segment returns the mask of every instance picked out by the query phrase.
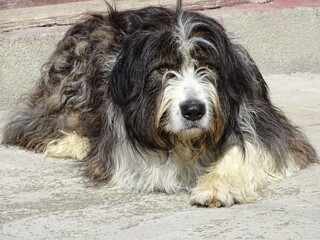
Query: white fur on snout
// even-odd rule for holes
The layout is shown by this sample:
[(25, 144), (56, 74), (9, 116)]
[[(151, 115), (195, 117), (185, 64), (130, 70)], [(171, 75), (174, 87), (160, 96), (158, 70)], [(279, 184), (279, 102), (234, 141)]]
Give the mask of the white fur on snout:
[[(176, 89), (176, 96), (173, 100), (172, 107), (169, 113), (169, 122), (171, 127), (172, 127), (171, 131), (178, 132), (187, 129), (191, 128), (193, 124), (197, 128), (208, 128), (210, 115), (208, 111), (209, 104), (206, 98), (206, 94), (202, 86), (200, 80), (195, 78), (193, 69), (189, 68), (183, 72), (178, 85)], [(205, 105), (206, 111), (202, 118), (196, 121), (190, 121), (184, 118), (181, 112), (181, 108), (180, 107), (184, 102), (189, 100), (195, 100)]]
[[(164, 126), (167, 131), (177, 133), (185, 132), (194, 134), (210, 128), (211, 120), (213, 116), (212, 108), (217, 103), (216, 96), (216, 90), (212, 82), (214, 75), (209, 69), (201, 69), (205, 71), (198, 71), (194, 69), (194, 64), (192, 63), (184, 66), (180, 72), (174, 71), (169, 72), (175, 76), (170, 79), (164, 80), (166, 85), (163, 96), (158, 118), (160, 122), (161, 115), (166, 111), (168, 115)], [(184, 118), (181, 112), (180, 105), (187, 100), (195, 100), (205, 105), (206, 112), (201, 119), (195, 121), (191, 121)]]

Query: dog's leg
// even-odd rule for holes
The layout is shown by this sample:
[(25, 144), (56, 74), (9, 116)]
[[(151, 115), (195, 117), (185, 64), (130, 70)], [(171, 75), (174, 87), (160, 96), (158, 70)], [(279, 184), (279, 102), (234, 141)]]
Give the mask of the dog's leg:
[(81, 160), (87, 155), (89, 148), (89, 142), (87, 138), (79, 136), (77, 133), (64, 133), (64, 137), (61, 138), (56, 140), (51, 141), (47, 146), (44, 152), (45, 156), (53, 157), (70, 158)]
[(299, 169), (293, 163), (288, 165), (285, 172), (277, 171), (276, 170), (275, 162), (271, 153), (265, 149), (260, 148), (251, 143), (245, 142), (245, 154), (240, 146), (232, 146), (222, 157), (222, 158), (211, 166), (207, 174), (202, 176), (198, 179), (197, 186), (192, 190), (191, 201), (191, 205), (196, 205), (212, 207), (228, 207), (236, 203), (250, 202), (256, 199), (259, 195), (260, 190), (269, 182), (275, 180), (282, 179), (284, 175), (289, 175)]

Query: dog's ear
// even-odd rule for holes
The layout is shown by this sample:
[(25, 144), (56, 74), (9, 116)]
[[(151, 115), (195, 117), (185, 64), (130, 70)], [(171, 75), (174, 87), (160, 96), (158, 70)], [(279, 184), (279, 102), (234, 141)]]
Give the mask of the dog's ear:
[(240, 45), (232, 42), (229, 38), (225, 51), (224, 60), (226, 58), (224, 70), (225, 68), (226, 81), (228, 81), (228, 86), (232, 86), (233, 88), (229, 90), (231, 95), (236, 96), (235, 100), (241, 102), (241, 98), (245, 97), (248, 99), (255, 99), (263, 97), (266, 101), (269, 99), (267, 86), (258, 67), (247, 51)]
[(128, 103), (137, 98), (140, 93), (143, 86), (143, 82), (146, 75), (147, 60), (143, 56), (143, 48), (145, 44), (144, 40), (137, 37), (138, 33), (136, 33), (127, 40), (124, 44), (123, 49), (118, 56), (116, 63), (111, 72), (108, 80), (109, 84), (108, 91), (109, 89), (109, 96), (111, 96), (114, 102), (118, 104), (121, 107), (125, 107)]
[(228, 94), (237, 104), (245, 94), (249, 95), (252, 94), (260, 93), (265, 96), (266, 94), (266, 85), (258, 68), (248, 52), (240, 45), (233, 38), (224, 28), (219, 22), (213, 19), (194, 14), (193, 21), (197, 20), (202, 23), (194, 26), (193, 28), (195, 33), (203, 39), (200, 43), (206, 43), (208, 50), (211, 50), (212, 64), (218, 72), (220, 83), (220, 87), (225, 87), (220, 92)]
[(239, 44), (236, 41), (223, 27), (220, 23), (213, 19), (206, 19), (208, 25), (201, 30), (205, 32), (203, 37), (214, 46), (212, 53), (215, 66), (219, 76), (220, 83), (226, 88), (219, 92), (227, 93), (231, 99), (235, 101), (233, 104), (241, 103), (241, 98), (250, 96), (254, 97), (255, 94), (260, 94), (267, 98), (267, 86), (256, 64), (247, 51)]
[(242, 75), (247, 81), (246, 82), (248, 88), (252, 90), (255, 94), (257, 94), (259, 98), (261, 97), (265, 100), (269, 101), (268, 88), (266, 83), (257, 65), (248, 52), (244, 47), (239, 44), (233, 43), (232, 46), (233, 51), (236, 53), (236, 58), (237, 58), (236, 62), (237, 66), (243, 70)]
[(124, 106), (126, 102), (127, 102), (129, 97), (132, 93), (132, 89), (134, 86), (132, 83), (132, 72), (130, 68), (129, 70), (128, 62), (129, 62), (128, 58), (122, 51), (118, 57), (118, 59), (110, 74), (108, 82), (108, 93), (114, 102), (120, 106)]

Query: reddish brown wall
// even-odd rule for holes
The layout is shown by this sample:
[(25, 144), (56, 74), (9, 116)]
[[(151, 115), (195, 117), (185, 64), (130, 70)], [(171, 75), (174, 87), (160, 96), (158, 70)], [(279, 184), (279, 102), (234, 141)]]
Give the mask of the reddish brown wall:
[(57, 4), (68, 3), (75, 2), (88, 1), (90, 0), (0, 0), (0, 9), (2, 10), (6, 9), (19, 8), (32, 7), (37, 6), (41, 6)]
[[(40, 6), (59, 4), (75, 2), (91, 1), (89, 0), (9, 0), (11, 1), (5, 0), (0, 0), (0, 9), (2, 10), (7, 9), (20, 8)], [(188, 9), (202, 9), (215, 8), (219, 7), (224, 6), (234, 5), (248, 2), (248, 0), (207, 0), (184, 0), (183, 5)], [(137, 8), (150, 5), (154, 5), (152, 1), (148, 0), (138, 0), (134, 1), (122, 0), (115, 0), (115, 4), (121, 8)], [(175, 0), (163, 0), (161, 1), (157, 1), (157, 3), (163, 6), (171, 6), (175, 5)], [(111, 2), (113, 1), (108, 1)]]

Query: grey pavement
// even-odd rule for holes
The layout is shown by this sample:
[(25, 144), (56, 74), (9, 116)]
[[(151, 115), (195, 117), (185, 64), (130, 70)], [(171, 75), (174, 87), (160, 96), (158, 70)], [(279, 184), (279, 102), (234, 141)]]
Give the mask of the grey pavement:
[[(260, 199), (253, 203), (234, 206), (230, 208), (209, 209), (190, 206), (188, 202), (189, 195), (185, 193), (170, 195), (160, 193), (156, 194), (141, 194), (118, 189), (110, 189), (105, 186), (93, 187), (86, 183), (81, 174), (79, 162), (69, 159), (44, 158), (43, 155), (29, 152), (15, 148), (7, 148), (0, 146), (0, 239), (138, 239), (163, 239), (167, 240), (176, 239), (320, 239), (320, 165), (315, 165), (303, 170), (297, 175), (274, 184), (265, 189)], [(282, 109), (292, 121), (302, 127), (319, 153), (320, 147), (320, 74), (302, 73), (266, 75), (274, 103)], [(5, 116), (7, 112), (2, 111), (0, 115)]]

